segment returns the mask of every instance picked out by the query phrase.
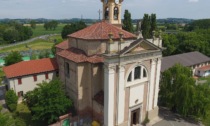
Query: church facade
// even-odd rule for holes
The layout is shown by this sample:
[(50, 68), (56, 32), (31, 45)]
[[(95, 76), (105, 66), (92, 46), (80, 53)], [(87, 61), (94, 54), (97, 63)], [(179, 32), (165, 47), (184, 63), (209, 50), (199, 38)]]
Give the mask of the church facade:
[(69, 35), (68, 41), (67, 41), (56, 46), (57, 54), (57, 60), (59, 68), (59, 75), (62, 81), (64, 82), (67, 93), (74, 103), (78, 116), (89, 116), (94, 120), (98, 121), (105, 126), (132, 126), (141, 124), (144, 120), (148, 112), (148, 118), (151, 120), (158, 116), (158, 108), (157, 104), (159, 87), (160, 70), (162, 53), (162, 42), (161, 38), (154, 38), (150, 40), (146, 40), (133, 34), (121, 29), (121, 7), (123, 0), (100, 0), (103, 4), (103, 21), (94, 24), (84, 29)]

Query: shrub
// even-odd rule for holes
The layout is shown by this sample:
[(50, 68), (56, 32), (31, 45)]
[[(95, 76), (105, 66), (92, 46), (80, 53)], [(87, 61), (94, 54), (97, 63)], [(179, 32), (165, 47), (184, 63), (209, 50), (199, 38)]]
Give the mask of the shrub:
[(18, 97), (14, 91), (12, 90), (8, 90), (6, 93), (5, 97), (5, 101), (9, 109), (12, 111), (16, 110)]
[(149, 121), (148, 115), (148, 111), (146, 114), (146, 116), (143, 122), (142, 123), (143, 125), (147, 125), (145, 124), (149, 123), (150, 119)]

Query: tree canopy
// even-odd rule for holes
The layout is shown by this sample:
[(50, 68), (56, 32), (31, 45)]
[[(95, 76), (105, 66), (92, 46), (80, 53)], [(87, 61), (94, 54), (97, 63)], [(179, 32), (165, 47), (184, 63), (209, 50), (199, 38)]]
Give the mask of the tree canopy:
[(17, 107), (17, 103), (18, 97), (14, 91), (15, 90), (8, 90), (6, 93), (5, 97), (5, 101), (8, 107), (11, 111), (15, 111)]
[(12, 22), (8, 24), (1, 24), (0, 27), (0, 40), (2, 39), (4, 41), (8, 43), (14, 43), (14, 42), (26, 40), (30, 38), (33, 34), (32, 29), (30, 27), (24, 26), (23, 25), (16, 22)]
[(84, 23), (86, 22), (80, 21), (78, 22), (72, 23), (64, 26), (64, 27), (61, 33), (62, 38), (65, 39), (67, 38), (67, 35), (71, 34), (82, 29), (86, 28), (88, 26)]
[(51, 21), (44, 23), (44, 26), (45, 30), (55, 30), (58, 24), (58, 22), (53, 20), (54, 21)]
[(123, 27), (122, 28), (127, 31), (130, 32), (134, 32), (134, 30), (131, 17), (131, 13), (127, 10), (125, 10), (123, 23)]
[(166, 47), (166, 50), (163, 51), (163, 55), (165, 56), (177, 54), (189, 52), (196, 51), (198, 51), (208, 56), (210, 56), (210, 38), (209, 33), (210, 35), (210, 29), (199, 29), (192, 32), (180, 32), (176, 34), (164, 34), (163, 37), (163, 47)]
[(54, 122), (57, 121), (59, 116), (66, 113), (72, 105), (72, 101), (68, 98), (65, 96), (65, 92), (61, 81), (57, 79), (50, 81), (49, 83), (45, 82), (38, 84), (38, 88), (36, 88), (32, 91), (27, 92), (24, 96), (24, 100), (25, 99), (28, 106), (31, 111), (33, 120), (38, 120), (47, 121), (49, 124)]
[(13, 52), (9, 53), (9, 55), (4, 58), (5, 62), (5, 66), (8, 66), (22, 61), (22, 56), (19, 52), (15, 51), (11, 51)]
[(205, 117), (206, 115), (206, 109), (207, 111), (210, 104), (210, 99), (209, 94), (210, 96), (210, 90), (209, 86), (203, 85), (197, 85), (196, 86), (195, 81), (192, 77), (192, 72), (190, 69), (179, 64), (176, 64), (176, 65), (162, 73), (161, 82), (160, 80), (159, 104), (168, 107), (174, 111), (175, 111), (184, 116), (187, 116), (192, 115), (196, 117)]
[(154, 32), (157, 28), (156, 15), (157, 14), (151, 14), (151, 16), (147, 14), (144, 14), (144, 16), (142, 22), (141, 28), (143, 37), (147, 39), (150, 38), (152, 38), (153, 34), (153, 30)]

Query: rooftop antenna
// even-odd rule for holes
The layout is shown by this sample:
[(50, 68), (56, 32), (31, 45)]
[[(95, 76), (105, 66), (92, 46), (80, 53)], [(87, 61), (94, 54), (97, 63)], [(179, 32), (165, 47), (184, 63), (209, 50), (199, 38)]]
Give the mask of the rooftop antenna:
[(99, 22), (101, 19), (101, 14), (102, 12), (99, 8), (98, 14), (99, 12)]

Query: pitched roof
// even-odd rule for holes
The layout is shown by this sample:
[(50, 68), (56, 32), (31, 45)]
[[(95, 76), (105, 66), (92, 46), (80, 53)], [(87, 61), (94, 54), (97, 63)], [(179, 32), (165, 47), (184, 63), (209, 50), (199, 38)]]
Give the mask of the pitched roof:
[(210, 65), (206, 65), (208, 66), (204, 66), (199, 68), (198, 69), (202, 71), (206, 71), (210, 70)]
[(123, 33), (123, 39), (135, 39), (136, 37), (135, 35), (119, 28), (106, 22), (107, 21), (100, 21), (102, 22), (98, 22), (90, 26), (79, 31), (72, 34), (68, 35), (69, 37), (82, 39), (89, 40), (107, 40), (109, 39), (108, 34), (111, 33), (113, 34), (113, 39), (120, 39), (119, 34), (119, 33)]
[(163, 72), (177, 63), (179, 63), (184, 66), (191, 66), (206, 62), (210, 61), (210, 58), (199, 52), (195, 51), (196, 52), (192, 52), (180, 54), (171, 56), (163, 57), (162, 62), (161, 68), (161, 72)]
[(73, 47), (70, 48), (66, 50), (62, 50), (62, 51), (57, 53), (57, 55), (72, 61), (78, 63), (84, 62), (97, 63), (102, 63), (104, 60), (104, 58), (97, 55), (89, 56), (86, 55), (85, 52), (79, 49), (77, 49)]
[(56, 45), (55, 47), (62, 49), (68, 49), (69, 48), (68, 41), (69, 40), (66, 40)]
[(58, 65), (56, 59), (45, 58), (43, 59), (27, 61), (23, 61), (9, 66), (3, 67), (3, 71), (5, 72), (7, 78), (11, 78), (23, 76), (35, 74), (40, 73), (46, 72), (53, 71), (58, 69)]

